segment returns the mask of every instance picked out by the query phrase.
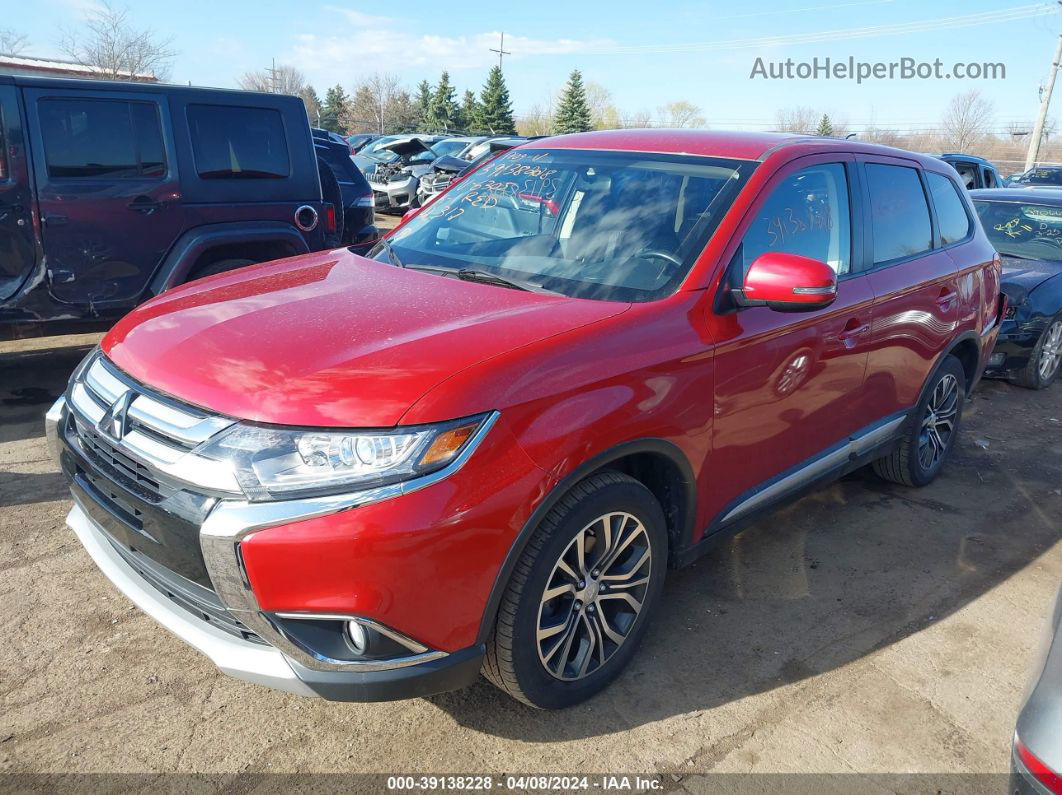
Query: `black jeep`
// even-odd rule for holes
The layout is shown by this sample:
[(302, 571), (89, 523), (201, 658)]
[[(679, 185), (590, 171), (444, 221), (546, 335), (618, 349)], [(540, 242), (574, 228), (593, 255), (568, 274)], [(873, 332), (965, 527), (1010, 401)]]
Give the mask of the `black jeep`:
[[(315, 148), (302, 100), (291, 96), (177, 86), (0, 76), (0, 338), (104, 328), (136, 304), (176, 284), (245, 265), (341, 245), (344, 204), (336, 179)], [(348, 229), (360, 243), (373, 236), (369, 229)]]

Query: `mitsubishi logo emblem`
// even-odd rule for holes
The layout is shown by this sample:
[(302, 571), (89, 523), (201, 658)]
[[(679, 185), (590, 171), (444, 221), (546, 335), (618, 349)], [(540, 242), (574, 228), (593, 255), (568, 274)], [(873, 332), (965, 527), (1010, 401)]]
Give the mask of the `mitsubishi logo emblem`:
[(99, 427), (102, 432), (116, 441), (121, 441), (128, 429), (128, 408), (134, 396), (133, 391), (125, 391), (115, 402), (100, 421)]

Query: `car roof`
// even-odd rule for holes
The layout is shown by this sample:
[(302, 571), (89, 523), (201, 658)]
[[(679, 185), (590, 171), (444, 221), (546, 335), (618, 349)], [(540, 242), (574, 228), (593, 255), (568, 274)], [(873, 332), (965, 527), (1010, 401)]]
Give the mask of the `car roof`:
[(935, 156), (939, 159), (952, 158), (975, 162), (986, 165), (992, 165), (992, 163), (983, 157), (966, 153), (943, 153)]
[(728, 159), (763, 160), (780, 149), (785, 149), (792, 157), (819, 152), (837, 152), (891, 155), (917, 161), (924, 166), (938, 165), (942, 162), (936, 158), (887, 146), (845, 139), (788, 133), (647, 128), (643, 129), (611, 130), (563, 135), (528, 142), (521, 148), (536, 148), (542, 146), (557, 149), (619, 151), (719, 157)]
[(1062, 206), (1062, 186), (1029, 186), (1027, 187), (1012, 187), (989, 189), (978, 189), (969, 191), (971, 199), (989, 201), (1036, 203), (1054, 206)]

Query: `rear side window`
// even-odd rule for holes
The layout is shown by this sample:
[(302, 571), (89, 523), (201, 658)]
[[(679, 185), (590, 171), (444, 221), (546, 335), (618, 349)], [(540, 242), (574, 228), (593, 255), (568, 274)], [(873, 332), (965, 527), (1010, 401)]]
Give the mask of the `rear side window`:
[(276, 179), (289, 177), (290, 172), (288, 149), (281, 113), (275, 109), (206, 105), (188, 105), (187, 114), (197, 172), (201, 179)]
[(739, 250), (743, 267), (741, 273), (745, 274), (755, 259), (766, 252), (783, 252), (815, 259), (828, 264), (840, 275), (850, 271), (851, 237), (850, 209), (845, 167), (839, 163), (808, 167), (786, 177), (775, 187), (746, 232)]
[(881, 264), (916, 255), (932, 249), (932, 231), (929, 210), (922, 184), (916, 169), (906, 167), (869, 163), (865, 166), (871, 205), (870, 210), (873, 234), (874, 264)]
[(947, 245), (964, 239), (970, 232), (970, 221), (963, 203), (959, 195), (957, 186), (946, 176), (931, 172), (926, 172), (927, 181), (936, 211), (942, 244)]
[(157, 108), (153, 103), (87, 99), (46, 98), (39, 101), (39, 111), (48, 175), (52, 178), (127, 178), (162, 177), (166, 170), (164, 149)]
[(989, 188), (993, 188), (997, 187), (997, 182), (995, 174), (992, 170), (986, 168), (984, 171), (984, 187)]

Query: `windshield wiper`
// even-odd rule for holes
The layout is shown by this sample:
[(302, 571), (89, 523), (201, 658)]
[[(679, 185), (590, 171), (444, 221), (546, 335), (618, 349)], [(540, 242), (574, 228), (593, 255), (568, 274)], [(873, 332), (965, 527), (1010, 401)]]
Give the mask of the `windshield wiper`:
[[(394, 249), (390, 241), (386, 237), (382, 237), (377, 242), (376, 247), (383, 247), (387, 254), (389, 260), (394, 267), (404, 268), (406, 267), (399, 258)], [(370, 256), (373, 254), (370, 251)]]
[(468, 281), (494, 285), (524, 291), (560, 295), (560, 293), (530, 282), (512, 279), (487, 271), (469, 268), (455, 268), (440, 266), (411, 264), (404, 267), (411, 270), (417, 270), (437, 273)]

